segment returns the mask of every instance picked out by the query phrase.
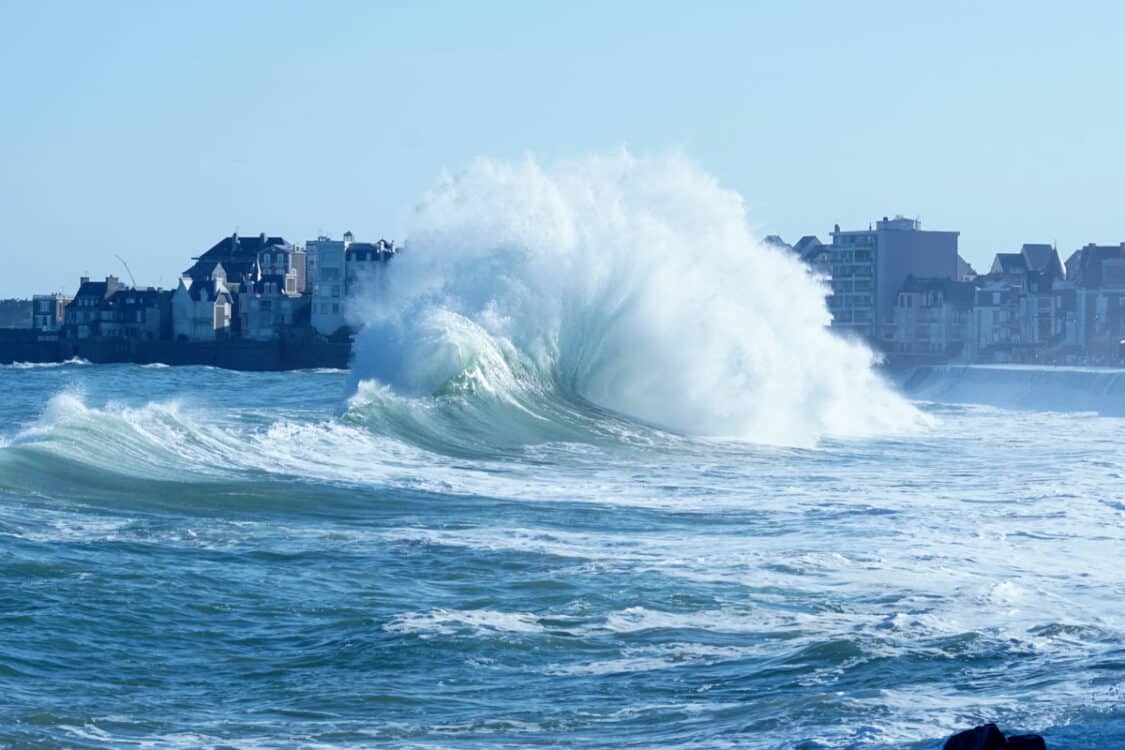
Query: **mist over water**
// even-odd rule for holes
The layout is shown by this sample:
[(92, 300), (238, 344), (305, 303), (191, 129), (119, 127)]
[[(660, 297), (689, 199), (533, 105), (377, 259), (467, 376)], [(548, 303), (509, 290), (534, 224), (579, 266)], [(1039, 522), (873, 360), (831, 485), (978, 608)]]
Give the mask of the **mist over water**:
[(808, 447), (824, 436), (866, 436), (909, 430), (924, 421), (917, 411), (886, 386), (872, 370), (873, 354), (863, 346), (831, 335), (822, 287), (797, 260), (757, 241), (749, 228), (742, 199), (689, 161), (678, 157), (639, 159), (625, 152), (542, 167), (530, 157), (514, 164), (479, 159), (461, 173), (447, 177), (425, 197), (413, 216), (404, 251), (388, 267), (358, 311), (357, 321), (366, 326), (357, 343), (356, 378), (376, 380), (401, 395), (424, 397), (472, 388), (514, 401), (535, 414), (542, 399), (578, 399), (655, 426), (686, 434)]

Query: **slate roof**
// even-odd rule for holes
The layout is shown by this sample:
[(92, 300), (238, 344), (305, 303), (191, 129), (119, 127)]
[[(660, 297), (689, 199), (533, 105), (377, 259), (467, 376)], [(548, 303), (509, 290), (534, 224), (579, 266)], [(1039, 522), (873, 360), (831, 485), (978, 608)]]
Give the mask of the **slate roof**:
[(278, 236), (268, 236), (264, 234), (252, 237), (240, 237), (236, 233), (221, 240), (200, 256), (192, 267), (183, 273), (197, 280), (207, 279), (217, 263), (222, 263), (229, 278), (236, 280), (246, 276), (255, 277), (254, 269), (259, 254), (271, 248), (283, 249), (292, 252), (295, 248), (283, 238)]
[(1066, 265), (1068, 277), (1085, 287), (1100, 287), (1102, 282), (1102, 262), (1109, 260), (1125, 258), (1125, 246), (1119, 245), (1099, 246), (1091, 243), (1074, 252), (1068, 259)]
[(994, 260), (991, 270), (992, 273), (1014, 274), (1023, 274), (1029, 269), (1025, 257), (1020, 253), (997, 253)]
[(1022, 246), (1021, 253), (1029, 270), (1035, 271), (1047, 274), (1053, 274), (1055, 278), (1064, 278), (1063, 268), (1057, 252), (1050, 244), (1027, 243)]
[(803, 261), (810, 262), (816, 254), (820, 252), (825, 246), (815, 235), (807, 235), (800, 238), (793, 246), (793, 250)]
[(79, 289), (75, 295), (73, 300), (94, 298), (100, 300), (105, 299), (107, 290), (107, 281), (86, 281), (80, 285)]

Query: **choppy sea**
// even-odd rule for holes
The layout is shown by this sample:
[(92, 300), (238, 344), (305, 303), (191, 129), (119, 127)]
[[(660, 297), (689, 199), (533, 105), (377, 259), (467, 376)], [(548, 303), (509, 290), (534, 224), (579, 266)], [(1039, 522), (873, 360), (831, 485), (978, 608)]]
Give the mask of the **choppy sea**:
[[(404, 407), (389, 397), (358, 400), (348, 372), (247, 373), (208, 369), (70, 365), (0, 368), (0, 748), (396, 747), (401, 748), (936, 748), (953, 731), (987, 721), (1045, 735), (1052, 749), (1125, 746), (1125, 450), (1125, 420), (1092, 402), (1038, 405), (1064, 381), (1087, 395), (1081, 374), (951, 369), (914, 381), (908, 394), (933, 420), (911, 436), (822, 441), (805, 449), (682, 437), (575, 402), (564, 409), (519, 407), (552, 429), (506, 424), (502, 431), (452, 393)], [(997, 406), (994, 395), (1021, 387), (1027, 397)], [(1122, 398), (1104, 382), (1102, 404)]]

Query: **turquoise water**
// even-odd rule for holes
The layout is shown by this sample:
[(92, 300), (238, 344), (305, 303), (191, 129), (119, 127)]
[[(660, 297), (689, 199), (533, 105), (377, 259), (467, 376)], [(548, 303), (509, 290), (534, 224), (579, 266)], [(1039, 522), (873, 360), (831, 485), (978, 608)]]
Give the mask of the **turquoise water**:
[(810, 450), (684, 438), (573, 401), (516, 405), (501, 416), (470, 388), (406, 402), (374, 387), (349, 400), (355, 388), (346, 372), (246, 374), (213, 370), (71, 365), (0, 371), (0, 748), (247, 747), (937, 748), (950, 732), (985, 721), (1046, 734), (1051, 748), (1125, 746), (1125, 645), (1121, 418), (938, 402), (958, 388), (935, 388), (919, 406), (935, 421), (921, 432), (892, 438), (824, 440)]

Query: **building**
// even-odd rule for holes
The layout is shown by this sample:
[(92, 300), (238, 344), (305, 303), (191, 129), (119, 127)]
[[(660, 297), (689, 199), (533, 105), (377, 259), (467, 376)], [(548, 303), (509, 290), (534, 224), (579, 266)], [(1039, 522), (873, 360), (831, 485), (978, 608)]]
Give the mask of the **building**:
[(831, 291), (829, 307), (833, 317), (833, 328), (860, 336), (879, 349), (893, 349), (895, 334), (894, 312), (899, 292), (908, 277), (958, 279), (958, 231), (922, 231), (918, 220), (896, 216), (893, 220), (885, 217), (875, 225), (874, 229), (843, 231), (836, 224), (827, 256), (831, 267)]
[(284, 275), (275, 273), (265, 275), (258, 281), (243, 289), (238, 295), (238, 310), (241, 317), (241, 335), (245, 338), (256, 340), (270, 340), (280, 337), (285, 330), (309, 323), (309, 297), (299, 292), (292, 273)]
[(346, 327), (344, 304), (347, 274), (346, 251), (354, 238), (350, 232), (346, 232), (342, 240), (334, 240), (324, 235), (305, 243), (311, 277), (311, 326), (324, 336), (331, 336)]
[(62, 336), (72, 339), (87, 339), (99, 336), (100, 327), (105, 311), (103, 307), (104, 301), (115, 293), (121, 284), (115, 276), (107, 276), (104, 281), (91, 281), (88, 276), (80, 278), (80, 286), (73, 298), (65, 307)]
[(172, 291), (143, 287), (121, 287), (102, 302), (98, 336), (104, 338), (123, 338), (141, 341), (156, 341), (170, 339), (172, 334)]
[(1075, 290), (1075, 315), (1077, 322), (1077, 348), (1098, 360), (1116, 359), (1120, 350), (1120, 343), (1125, 337), (1125, 243), (1118, 245), (1102, 245), (1088, 244), (1075, 252), (1066, 260), (1066, 278)]
[(973, 359), (1004, 362), (1016, 359), (1022, 342), (1021, 333), (1020, 311), (1022, 288), (1003, 278), (981, 277), (979, 286), (976, 291), (973, 315)]
[(1034, 274), (1049, 286), (1055, 280), (1062, 281), (1065, 277), (1064, 268), (1054, 247), (1047, 244), (1024, 244), (1019, 253), (996, 253), (988, 275), (993, 278), (1002, 278), (1015, 285), (1026, 288), (1029, 274)]
[(72, 296), (58, 293), (43, 295), (33, 295), (33, 314), (32, 325), (35, 330), (44, 334), (50, 333), (57, 334), (65, 323), (66, 306), (74, 299)]
[(231, 332), (231, 323), (234, 316), (234, 298), (226, 284), (225, 268), (219, 263), (212, 268), (208, 277), (197, 280), (192, 276), (186, 274), (181, 277), (179, 285), (171, 297), (173, 338), (180, 341), (212, 341)]
[(349, 242), (345, 258), (346, 295), (353, 296), (366, 290), (371, 292), (379, 280), (386, 263), (398, 252), (394, 242), (381, 239), (375, 243), (359, 242)]
[(1077, 355), (1080, 341), (1077, 311), (1077, 290), (1073, 282), (1055, 279), (1053, 273), (1043, 274), (1037, 271), (1030, 271), (1026, 277), (1026, 282), (1020, 297), (1017, 315), (1020, 322), (1020, 343), (1038, 358), (1055, 359), (1061, 356)]
[(938, 360), (945, 360), (968, 356), (972, 349), (974, 300), (976, 288), (973, 283), (957, 281), (950, 278), (920, 278), (908, 275), (897, 297), (893, 313), (895, 330), (893, 351), (896, 355)]

